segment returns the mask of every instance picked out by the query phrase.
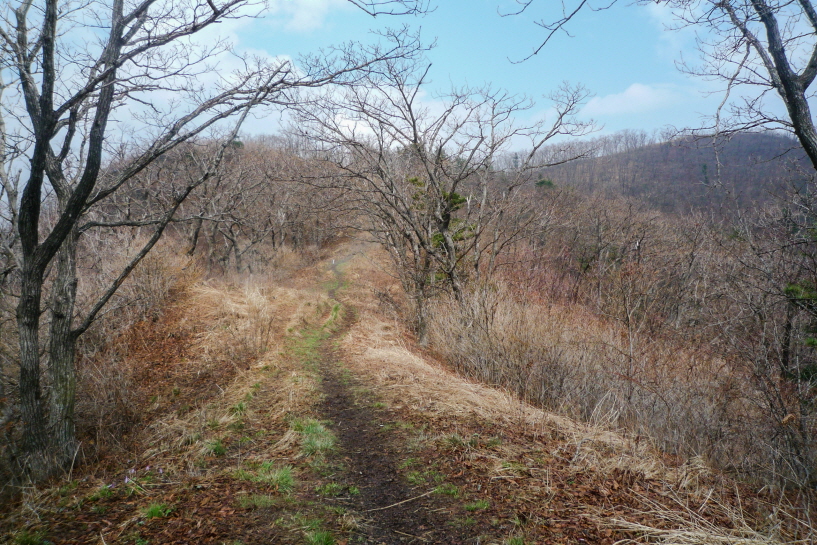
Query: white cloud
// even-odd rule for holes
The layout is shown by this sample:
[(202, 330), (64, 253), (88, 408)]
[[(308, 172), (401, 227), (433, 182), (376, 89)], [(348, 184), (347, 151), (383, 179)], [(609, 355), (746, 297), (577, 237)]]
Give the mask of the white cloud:
[(582, 110), (583, 115), (594, 117), (614, 115), (637, 114), (666, 108), (683, 99), (682, 93), (674, 86), (665, 84), (647, 85), (639, 83), (634, 83), (621, 93), (592, 98)]
[(662, 29), (667, 28), (671, 28), (677, 24), (677, 19), (674, 14), (672, 8), (667, 5), (658, 3), (651, 3), (646, 6), (646, 9), (652, 21), (660, 26)]
[(686, 53), (687, 56), (694, 55), (696, 36), (696, 27), (683, 24), (676, 15), (677, 9), (672, 8), (665, 4), (655, 3), (650, 3), (645, 8), (652, 23), (661, 31), (657, 48), (659, 53), (668, 58), (677, 59), (679, 55)]
[(318, 29), (324, 26), (327, 16), (331, 11), (349, 8), (349, 3), (345, 0), (269, 0), (269, 12), (274, 22), (291, 31), (310, 31)]

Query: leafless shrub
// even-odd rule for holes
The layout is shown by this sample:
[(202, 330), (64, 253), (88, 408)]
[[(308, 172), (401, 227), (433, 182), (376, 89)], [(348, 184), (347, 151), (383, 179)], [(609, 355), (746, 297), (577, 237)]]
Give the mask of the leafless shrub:
[(538, 405), (586, 421), (601, 423), (651, 438), (665, 451), (688, 456), (703, 454), (710, 463), (723, 468), (738, 467), (747, 468), (766, 459), (758, 439), (769, 431), (758, 424), (759, 408), (750, 402), (757, 394), (740, 372), (713, 354), (673, 344), (666, 339), (644, 345), (636, 352), (631, 351), (625, 330), (614, 321), (597, 317), (581, 308), (523, 300), (507, 285), (500, 284), (470, 291), (463, 306), (453, 301), (440, 302), (434, 307), (431, 331), (433, 345), (464, 374), (489, 383), (511, 388), (517, 395)]
[(78, 371), (78, 394), (76, 404), (76, 414), (78, 433), (80, 437), (86, 438), (87, 442), (81, 445), (82, 454), (86, 456), (94, 456), (100, 451), (112, 446), (119, 446), (122, 438), (141, 418), (138, 409), (139, 405), (134, 398), (135, 393), (132, 380), (132, 369), (121, 360), (112, 349), (104, 353), (105, 358), (97, 357), (82, 364)]
[[(193, 259), (179, 255), (171, 241), (161, 244), (144, 259), (118, 291), (114, 302), (102, 318), (91, 328), (78, 345), (78, 366), (76, 420), (80, 436), (92, 439), (94, 443), (82, 445), (82, 452), (87, 455), (95, 454), (99, 448), (118, 445), (123, 435), (141, 419), (133, 381), (133, 369), (124, 362), (127, 355), (127, 333), (134, 325), (145, 320), (156, 321), (166, 309), (172, 298), (187, 289), (200, 277), (200, 271)], [(80, 303), (94, 300), (96, 291), (105, 289), (107, 277), (120, 270), (122, 261), (130, 260), (130, 251), (138, 251), (140, 241), (114, 240), (110, 238), (94, 241), (88, 243), (81, 266), (92, 267), (98, 272), (95, 283), (85, 282), (80, 284), (78, 298)], [(92, 278), (83, 274), (82, 278)]]
[[(179, 254), (177, 246), (172, 240), (159, 243), (152, 253), (147, 255), (120, 288), (103, 315), (86, 334), (83, 344), (84, 351), (93, 351), (94, 347), (104, 345), (106, 340), (140, 320), (149, 319), (155, 320), (161, 314), (168, 299), (192, 285), (202, 274), (199, 264), (192, 258)], [(95, 270), (96, 276), (82, 275), (78, 288), (78, 305), (89, 305), (98, 293), (105, 289), (118, 272), (118, 267), (140, 248), (140, 237), (138, 233), (117, 233), (87, 241), (79, 267)]]

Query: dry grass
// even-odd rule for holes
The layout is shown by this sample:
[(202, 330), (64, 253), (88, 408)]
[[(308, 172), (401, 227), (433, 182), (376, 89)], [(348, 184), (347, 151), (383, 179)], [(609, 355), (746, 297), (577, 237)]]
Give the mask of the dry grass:
[[(612, 475), (624, 473), (655, 482), (678, 498), (679, 508), (672, 511), (644, 497), (645, 512), (636, 517), (600, 515), (600, 523), (617, 530), (642, 534), (641, 542), (680, 543), (684, 535), (699, 539), (699, 543), (728, 544), (719, 535), (742, 540), (775, 535), (773, 519), (763, 534), (737, 508), (726, 509), (718, 481), (702, 458), (692, 458), (684, 464), (668, 463), (648, 440), (617, 433), (617, 415), (600, 409), (590, 414), (590, 423), (580, 423), (521, 401), (512, 388), (495, 388), (461, 376), (415, 348), (400, 323), (382, 316), (374, 290), (387, 288), (392, 280), (373, 269), (370, 259), (359, 254), (347, 261), (339, 248), (336, 266), (355, 287), (339, 292), (339, 297), (352, 299), (356, 318), (340, 347), (349, 368), (390, 408), (426, 422), (450, 422), (446, 430), (416, 428), (416, 437), (426, 445), (450, 443), (451, 427), (468, 439), (470, 422), (487, 422), (502, 429), (508, 440), (490, 450), (466, 447), (449, 451), (461, 461), (479, 461), (498, 482), (519, 472), (529, 476), (520, 486), (535, 488), (537, 497), (547, 501), (560, 493), (566, 477), (602, 483)], [(173, 327), (163, 334), (184, 337), (186, 349), (150, 368), (150, 361), (137, 358), (142, 348), (127, 353), (129, 365), (145, 365), (161, 379), (152, 381), (150, 373), (141, 375), (140, 383), (177, 384), (180, 394), (160, 390), (147, 415), (151, 423), (140, 437), (141, 450), (129, 467), (162, 466), (168, 480), (194, 479), (202, 486), (234, 474), (245, 463), (285, 463), (298, 459), (301, 437), (290, 427), (290, 416), (312, 416), (318, 387), (315, 377), (286, 354), (288, 343), (302, 326), (316, 324), (329, 304), (324, 290), (335, 279), (328, 262), (284, 286), (246, 280), (236, 285), (212, 281), (190, 288), (188, 297), (175, 303)], [(189, 386), (181, 378), (194, 379), (199, 372), (219, 388), (201, 394), (190, 409), (181, 413), (177, 409)], [(557, 467), (527, 459), (532, 440), (559, 462)], [(27, 497), (30, 517), (40, 516), (52, 501), (33, 493)], [(86, 496), (102, 483), (92, 479), (80, 485)], [(211, 445), (222, 440), (226, 453), (215, 456)], [(766, 541), (733, 541), (743, 543), (779, 543), (770, 538)], [(315, 281), (325, 283), (323, 292), (314, 289)], [(351, 517), (343, 526), (354, 527), (359, 523)], [(557, 481), (551, 479), (551, 471), (562, 471)], [(697, 513), (701, 505), (708, 505), (706, 514)], [(518, 461), (523, 465), (507, 465), (505, 460)], [(253, 438), (260, 431), (264, 440)]]
[(500, 285), (470, 293), (464, 307), (452, 301), (442, 301), (435, 306), (430, 331), (431, 343), (460, 373), (486, 383), (509, 389), (514, 395), (547, 409), (604, 429), (625, 430), (634, 437), (647, 438), (664, 452), (687, 457), (699, 455), (723, 468), (748, 468), (767, 462), (768, 453), (756, 439), (763, 421), (749, 400), (753, 395), (748, 380), (737, 380), (737, 372), (704, 350), (678, 346), (665, 339), (641, 339), (613, 323), (593, 315), (579, 307), (518, 300), (513, 292)]
[[(202, 279), (203, 271), (198, 262), (180, 253), (172, 240), (161, 240), (132, 272), (119, 289), (104, 311), (103, 317), (85, 335), (88, 344), (117, 335), (138, 321), (145, 319), (156, 319), (161, 316), (168, 302), (175, 294), (179, 294)], [(77, 304), (80, 309), (89, 307), (108, 287), (141, 248), (145, 241), (141, 238), (133, 238), (120, 234), (110, 236), (119, 238), (87, 241), (78, 266), (79, 283)]]
[[(121, 360), (117, 363), (141, 417), (133, 422), (117, 463), (114, 457), (103, 458), (104, 467), (119, 466), (114, 475), (101, 466), (85, 465), (81, 471), (98, 471), (97, 477), (86, 477), (72, 485), (77, 487), (65, 494), (59, 486), (24, 489), (20, 508), (3, 523), (20, 526), (59, 516), (55, 503), (80, 502), (102, 486), (115, 480), (118, 491), (123, 485), (123, 476), (143, 475), (149, 467), (163, 469), (160, 479), (174, 481), (193, 479), (204, 487), (223, 479), (225, 465), (234, 469), (244, 462), (264, 463), (294, 459), (300, 447), (300, 435), (290, 429), (287, 418), (292, 414), (311, 414), (318, 387), (315, 377), (285, 355), (285, 339), (294, 335), (292, 328), (315, 323), (322, 317), (315, 309), (325, 307), (326, 296), (313, 291), (266, 284), (267, 276), (234, 284), (212, 280), (194, 285), (176, 299), (156, 323), (149, 319), (120, 339)], [(153, 488), (133, 486), (135, 497), (153, 497)], [(137, 524), (140, 515), (133, 516), (126, 524)], [(259, 432), (264, 434), (260, 440), (253, 439)], [(216, 453), (216, 443), (225, 450)]]
[[(653, 525), (618, 519), (606, 520), (604, 524), (616, 530), (638, 535), (640, 537), (618, 540), (617, 545), (652, 543), (664, 545), (780, 545), (784, 543), (788, 545), (813, 543), (812, 539), (792, 540), (783, 538), (774, 526), (762, 532), (758, 531), (740, 510), (739, 505), (737, 508), (711, 500), (703, 505), (693, 508), (676, 498), (674, 509), (669, 509), (646, 498), (641, 499), (650, 509), (638, 514), (654, 521)], [(705, 506), (710, 513), (714, 511), (721, 519), (730, 521), (730, 526), (715, 523), (701, 514)]]
[[(711, 367), (722, 363), (680, 350), (659, 355), (652, 363), (653, 378), (666, 378), (667, 390), (653, 394), (648, 389), (632, 396), (629, 403), (643, 403), (650, 408), (641, 415), (645, 420), (641, 433), (621, 433), (624, 412), (623, 393), (610, 390), (625, 387), (632, 381), (610, 379), (622, 370), (609, 368), (617, 362), (610, 354), (621, 353), (622, 336), (614, 328), (598, 319), (557, 306), (512, 305), (513, 299), (497, 293), (498, 308), (492, 322), (507, 336), (493, 342), (525, 346), (512, 348), (519, 355), (531, 356), (534, 350), (560, 351), (551, 368), (530, 372), (525, 380), (489, 386), (484, 375), (465, 372), (480, 381), (458, 374), (412, 345), (402, 324), (384, 317), (383, 307), (370, 294), (388, 290), (392, 279), (376, 271), (371, 262), (374, 251), (368, 257), (358, 256), (344, 264), (347, 277), (360, 288), (348, 293), (358, 318), (341, 344), (354, 371), (370, 378), (381, 399), (395, 411), (407, 410), (427, 414), (431, 421), (470, 421), (498, 423), (510, 433), (545, 439), (559, 436), (559, 445), (553, 455), (568, 460), (576, 474), (588, 474), (601, 481), (611, 475), (625, 473), (658, 483), (691, 505), (710, 505), (709, 511), (718, 510), (717, 521), (682, 509), (682, 515), (655, 504), (654, 531), (627, 521), (605, 519), (605, 525), (645, 533), (642, 542), (680, 543), (729, 543), (728, 539), (746, 539), (745, 543), (786, 543), (772, 531), (775, 524), (786, 523), (788, 534), (813, 535), (810, 522), (793, 519), (799, 511), (792, 506), (768, 505), (770, 531), (757, 532), (738, 506), (727, 507), (730, 496), (728, 480), (712, 470), (708, 457), (694, 455), (684, 458), (665, 457), (661, 452), (671, 439), (656, 443), (651, 438), (652, 430), (681, 430), (681, 442), (699, 429), (722, 423), (714, 418), (725, 400), (717, 396), (725, 391)], [(438, 313), (434, 336), (444, 355), (454, 360), (482, 351), (502, 361), (487, 345), (469, 346), (463, 340), (480, 328), (472, 322), (470, 330), (462, 324), (466, 321), (451, 308), (449, 314)], [(529, 394), (536, 382), (545, 372), (561, 374), (560, 396), (546, 404)], [(506, 459), (522, 459), (524, 447), (507, 443), (497, 451)], [(524, 397), (581, 418), (575, 420), (529, 404)], [(671, 396), (676, 407), (656, 403), (649, 395)], [(527, 468), (538, 476), (550, 488), (547, 469)], [(499, 478), (509, 469), (498, 461), (494, 463)], [(426, 429), (426, 440), (443, 439)], [(691, 384), (696, 390), (693, 397), (687, 389)], [(649, 429), (651, 414), (658, 418)], [(678, 367), (679, 359), (689, 364)], [(675, 531), (670, 528), (674, 515)]]
[[(585, 424), (536, 407), (522, 400), (511, 390), (489, 386), (457, 374), (426, 355), (420, 356), (406, 340), (408, 334), (398, 322), (383, 319), (375, 300), (370, 297), (353, 297), (353, 302), (358, 314), (358, 319), (342, 342), (342, 346), (357, 369), (375, 380), (380, 392), (394, 409), (407, 409), (445, 417), (473, 419), (500, 423), (534, 435), (551, 436), (553, 431), (567, 438), (575, 450), (570, 455), (578, 469), (594, 468), (602, 472), (624, 467), (651, 477), (659, 477), (676, 481), (680, 476), (654, 455), (652, 445), (647, 441), (633, 441), (601, 425), (605, 423), (601, 417), (591, 424)], [(347, 274), (356, 283), (368, 284), (367, 289), (356, 292), (366, 294), (391, 280), (374, 272), (368, 258), (361, 256), (348, 262)]]
[[(217, 437), (216, 431), (225, 429), (243, 418), (251, 418), (258, 409), (274, 420), (281, 422), (287, 414), (302, 412), (314, 396), (316, 385), (310, 377), (288, 364), (281, 352), (286, 336), (294, 334), (293, 328), (313, 322), (319, 317), (315, 310), (325, 299), (306, 291), (283, 287), (271, 287), (247, 282), (238, 287), (211, 282), (195, 288), (186, 305), (191, 311), (195, 309), (195, 320), (207, 324), (207, 328), (198, 330), (194, 338), (192, 351), (198, 358), (190, 365), (200, 372), (215, 365), (231, 365), (237, 369), (229, 383), (221, 386), (216, 401), (198, 407), (186, 415), (170, 414), (153, 422), (150, 427), (150, 443), (154, 445), (153, 453), (186, 451), (193, 457), (201, 455), (208, 441)], [(257, 385), (271, 376), (277, 377), (276, 388), (257, 391)], [(281, 450), (287, 442), (285, 436), (272, 447), (273, 452)], [(239, 414), (235, 408), (240, 406), (247, 408)]]
[(208, 324), (207, 329), (198, 331), (195, 342), (203, 364), (208, 365), (218, 361), (244, 368), (264, 354), (270, 347), (272, 340), (272, 332), (276, 316), (271, 297), (257, 286), (247, 284), (237, 289), (211, 282), (196, 288), (188, 304), (189, 309), (196, 314), (196, 319)]
[(271, 254), (260, 269), (269, 271), (269, 279), (276, 282), (286, 279), (291, 276), (292, 272), (299, 270), (314, 264), (317, 260), (320, 254), (320, 249), (314, 246), (309, 246), (297, 251), (287, 246), (276, 248)]
[[(195, 262), (179, 254), (171, 244), (162, 242), (144, 259), (120, 288), (103, 315), (81, 339), (78, 345), (77, 368), (78, 378), (76, 416), (79, 435), (85, 438), (83, 449), (84, 455), (94, 455), (98, 449), (119, 444), (120, 440), (140, 419), (140, 400), (136, 397), (138, 390), (134, 383), (135, 374), (133, 366), (127, 362), (128, 351), (126, 347), (140, 330), (137, 324), (159, 321), (166, 312), (174, 307), (176, 300), (184, 300), (192, 286), (201, 279), (201, 272)], [(82, 275), (78, 293), (78, 306), (82, 308), (92, 304), (140, 247), (139, 240), (124, 241), (120, 251), (112, 255), (110, 251), (88, 252), (81, 266), (98, 269), (99, 275)]]
[(554, 430), (566, 439), (572, 451), (568, 455), (578, 470), (592, 469), (600, 473), (607, 473), (617, 468), (625, 468), (651, 478), (658, 478), (680, 482), (683, 475), (679, 471), (663, 464), (648, 441), (637, 442), (601, 427), (581, 423), (535, 407), (518, 399), (510, 392), (468, 380), (444, 368), (440, 363), (418, 356), (400, 341), (396, 330), (373, 315), (361, 313), (360, 320), (351, 330), (342, 345), (356, 365), (374, 379), (391, 406), (398, 410), (406, 408), (433, 415), (496, 422), (533, 435), (551, 436)]

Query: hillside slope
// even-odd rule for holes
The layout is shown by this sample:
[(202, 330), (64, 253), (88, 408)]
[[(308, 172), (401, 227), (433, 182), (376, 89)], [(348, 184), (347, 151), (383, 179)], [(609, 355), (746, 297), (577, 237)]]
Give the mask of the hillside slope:
[(144, 427), (128, 441), (129, 450), (74, 469), (63, 481), (48, 487), (24, 489), (20, 502), (6, 507), (3, 520), (8, 543), (237, 544), (453, 543), (484, 544), (561, 543), (776, 543), (788, 540), (773, 514), (781, 498), (758, 496), (710, 472), (699, 460), (683, 463), (656, 455), (645, 440), (630, 440), (608, 430), (581, 425), (523, 404), (501, 391), (463, 380), (417, 346), (374, 294), (392, 289), (392, 280), (377, 267), (383, 258), (375, 247), (350, 242), (336, 248), (318, 264), (280, 283), (258, 277), (235, 286), (204, 282), (174, 304), (130, 352), (146, 413)]
[(596, 152), (592, 157), (545, 169), (539, 175), (559, 187), (576, 187), (586, 192), (598, 192), (636, 198), (665, 213), (687, 213), (691, 210), (715, 211), (723, 207), (747, 207), (770, 202), (808, 176), (808, 162), (802, 149), (788, 137), (767, 133), (744, 133), (720, 140), (684, 138), (657, 143), (651, 142), (643, 134), (641, 139), (627, 138), (628, 132), (598, 139)]

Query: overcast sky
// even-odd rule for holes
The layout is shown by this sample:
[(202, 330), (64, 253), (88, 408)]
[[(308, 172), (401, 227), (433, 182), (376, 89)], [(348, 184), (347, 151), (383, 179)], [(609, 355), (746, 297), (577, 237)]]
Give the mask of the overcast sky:
[[(539, 115), (547, 109), (547, 101), (542, 98), (564, 81), (583, 84), (595, 95), (584, 108), (584, 115), (603, 123), (606, 133), (627, 128), (654, 130), (669, 125), (688, 127), (700, 123), (700, 116), (714, 111), (721, 97), (705, 93), (717, 89), (714, 83), (684, 75), (675, 66), (681, 58), (695, 60), (693, 31), (665, 30), (671, 19), (663, 6), (634, 6), (625, 0), (602, 12), (581, 14), (570, 26), (572, 36), (558, 35), (538, 55), (520, 63), (543, 39), (544, 31), (534, 24), (535, 20), (556, 20), (562, 12), (559, 0), (539, 0), (523, 15), (500, 17), (499, 12), (509, 12), (515, 4), (512, 0), (433, 0), (436, 10), (421, 17), (370, 17), (344, 0), (271, 0), (272, 12), (263, 19), (227, 29), (239, 50), (252, 50), (272, 56), (283, 55), (294, 57), (326, 46), (351, 40), (372, 41), (369, 31), (406, 24), (421, 29), (424, 41), (436, 40), (438, 46), (428, 54), (434, 88), (441, 91), (453, 85), (486, 83), (537, 99), (540, 103)], [(261, 125), (253, 122), (253, 131)]]

